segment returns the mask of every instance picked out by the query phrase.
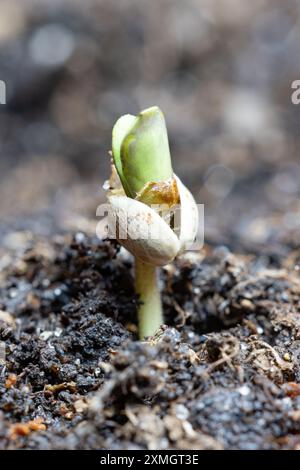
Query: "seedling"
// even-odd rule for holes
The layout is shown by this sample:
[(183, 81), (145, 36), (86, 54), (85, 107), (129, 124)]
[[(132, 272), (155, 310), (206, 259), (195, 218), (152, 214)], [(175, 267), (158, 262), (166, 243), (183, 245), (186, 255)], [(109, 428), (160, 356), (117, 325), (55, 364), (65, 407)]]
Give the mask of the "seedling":
[[(108, 199), (110, 206), (109, 224), (116, 224), (117, 228), (116, 239), (135, 256), (135, 278), (136, 292), (140, 295), (141, 303), (138, 314), (140, 339), (153, 335), (163, 322), (162, 304), (157, 276), (157, 268), (170, 262), (193, 242), (198, 228), (198, 214), (197, 207), (192, 195), (173, 172), (166, 126), (163, 114), (157, 106), (142, 111), (138, 116), (124, 115), (115, 124), (112, 134), (112, 174), (109, 184)], [(179, 209), (179, 215), (174, 223), (174, 208)]]

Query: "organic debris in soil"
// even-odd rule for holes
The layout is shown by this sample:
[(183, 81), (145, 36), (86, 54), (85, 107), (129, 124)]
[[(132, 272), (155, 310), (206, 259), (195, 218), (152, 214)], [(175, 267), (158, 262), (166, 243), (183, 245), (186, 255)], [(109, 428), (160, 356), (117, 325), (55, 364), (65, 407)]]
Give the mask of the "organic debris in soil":
[(72, 239), (68, 236), (58, 236), (49, 241), (27, 236), (18, 250), (3, 253), (0, 262), (3, 267), (0, 277), (0, 340), (5, 356), (1, 354), (0, 413), (0, 448), (61, 449), (125, 449), (139, 448), (160, 449), (265, 449), (298, 448), (300, 444), (300, 318), (299, 314), (300, 278), (293, 268), (292, 253), (287, 266), (286, 260), (277, 260), (278, 267), (267, 257), (238, 256), (221, 247), (211, 252), (208, 246), (202, 254), (188, 254), (162, 270), (164, 308), (169, 328), (163, 327), (147, 342), (137, 342), (135, 318), (138, 300), (134, 294), (131, 259), (115, 243), (103, 242), (78, 233)]

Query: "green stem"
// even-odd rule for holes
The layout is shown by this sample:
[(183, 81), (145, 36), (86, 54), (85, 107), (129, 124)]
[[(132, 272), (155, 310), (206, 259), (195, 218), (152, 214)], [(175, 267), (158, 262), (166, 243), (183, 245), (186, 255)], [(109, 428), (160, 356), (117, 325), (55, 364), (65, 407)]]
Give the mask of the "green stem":
[(161, 298), (157, 278), (157, 267), (147, 264), (136, 258), (135, 259), (135, 283), (136, 291), (140, 296), (140, 300), (143, 302), (140, 306), (138, 311), (139, 333), (140, 340), (146, 338), (144, 337), (152, 336), (163, 323), (163, 318)]

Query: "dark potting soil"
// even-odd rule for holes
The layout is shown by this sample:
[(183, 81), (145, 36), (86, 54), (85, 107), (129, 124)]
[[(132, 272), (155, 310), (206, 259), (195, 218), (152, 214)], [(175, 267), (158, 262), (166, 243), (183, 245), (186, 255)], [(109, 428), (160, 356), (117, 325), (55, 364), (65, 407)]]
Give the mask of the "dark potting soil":
[[(138, 341), (136, 335), (136, 313), (138, 301), (134, 293), (131, 258), (115, 243), (96, 240), (83, 234), (53, 236), (49, 239), (29, 237), (27, 232), (18, 232), (18, 250), (8, 250), (1, 259), (0, 300), (1, 381), (0, 386), (0, 449), (133, 449), (294, 449), (300, 447), (300, 366), (300, 323), (299, 308), (300, 280), (297, 268), (298, 253), (292, 249), (283, 257), (234, 255), (224, 248), (205, 247), (201, 254), (189, 253), (161, 271), (166, 326), (147, 342)], [(16, 234), (12, 233), (8, 243), (15, 244)]]

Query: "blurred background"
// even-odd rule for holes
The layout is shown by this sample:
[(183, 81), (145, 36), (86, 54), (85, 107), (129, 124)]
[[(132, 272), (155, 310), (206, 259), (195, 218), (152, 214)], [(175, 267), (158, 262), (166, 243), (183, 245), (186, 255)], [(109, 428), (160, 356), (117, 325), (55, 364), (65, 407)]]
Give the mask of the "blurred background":
[(64, 230), (79, 230), (94, 232), (97, 221), (95, 215), (96, 208), (104, 199), (102, 185), (109, 174), (109, 156), (111, 129), (116, 119), (124, 113), (136, 114), (141, 109), (155, 104), (161, 107), (166, 117), (175, 171), (191, 189), (197, 201), (205, 204), (206, 242), (226, 244), (232, 249), (254, 252), (264, 246), (271, 250), (284, 250), (286, 246), (297, 248), (300, 234), (300, 107), (291, 103), (291, 83), (300, 77), (300, 0), (184, 0), (0, 0), (0, 79), (7, 83), (7, 105), (0, 105), (0, 231), (2, 243), (12, 244), (11, 232), (49, 234)]

